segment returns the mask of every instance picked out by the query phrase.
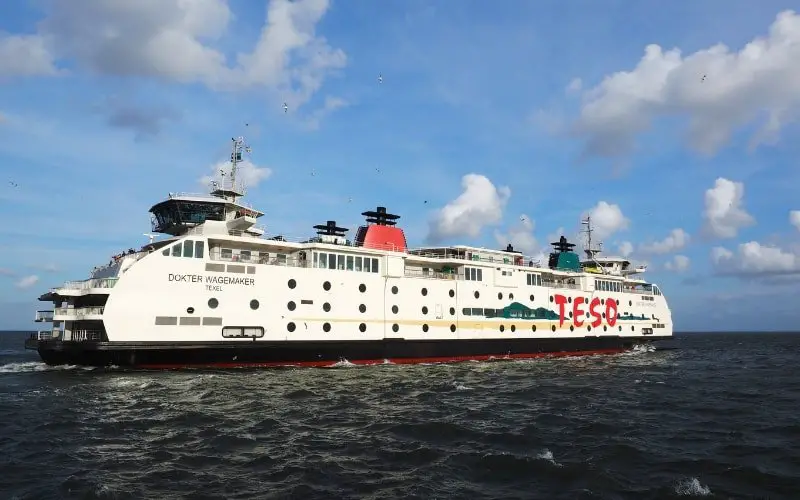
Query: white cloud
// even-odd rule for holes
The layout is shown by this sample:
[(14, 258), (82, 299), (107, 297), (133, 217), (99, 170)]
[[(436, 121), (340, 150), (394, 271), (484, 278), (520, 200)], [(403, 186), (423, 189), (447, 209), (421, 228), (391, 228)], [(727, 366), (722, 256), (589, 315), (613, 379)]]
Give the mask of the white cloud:
[(644, 253), (659, 254), (663, 254), (677, 251), (685, 247), (691, 237), (681, 228), (674, 228), (665, 239), (654, 243), (641, 245), (640, 251)]
[(54, 75), (59, 72), (54, 65), (53, 56), (48, 50), (44, 38), (36, 35), (4, 35), (0, 32), (0, 78), (12, 76), (29, 76)]
[(583, 87), (583, 83), (581, 79), (582, 78), (574, 78), (569, 84), (566, 89), (567, 93), (573, 93), (581, 91)]
[[(237, 186), (241, 184), (247, 189), (256, 187), (259, 183), (271, 177), (272, 171), (269, 167), (259, 167), (248, 160), (244, 160), (237, 164)], [(211, 168), (212, 174), (201, 177), (198, 181), (207, 188), (213, 181), (220, 182), (220, 173), (222, 170), (225, 174), (225, 183), (228, 187), (232, 165), (231, 162), (224, 161), (216, 164)]]
[(34, 35), (0, 37), (0, 73), (8, 76), (32, 74), (48, 75), (56, 72), (56, 65), (75, 63), (96, 73), (105, 75), (150, 77), (182, 83), (201, 83), (213, 89), (232, 90), (254, 87), (271, 88), (294, 109), (306, 102), (319, 90), (328, 75), (346, 65), (347, 57), (341, 49), (332, 48), (325, 38), (315, 34), (316, 26), (328, 9), (329, 0), (271, 0), (268, 5), (266, 19), (259, 38), (251, 52), (237, 54), (235, 66), (229, 65), (225, 53), (211, 45), (226, 34), (233, 15), (226, 0), (138, 0), (134, 2), (120, 2), (116, 0), (82, 0), (79, 10), (69, 2), (49, 2), (47, 14)]
[(789, 220), (790, 224), (794, 226), (799, 232), (800, 230), (800, 210), (791, 210), (789, 214)]
[(775, 246), (764, 245), (755, 241), (738, 244), (736, 253), (722, 247), (713, 247), (711, 253), (711, 259), (718, 273), (722, 274), (757, 275), (772, 275), (800, 273), (800, 255), (794, 252), (781, 249)]
[(30, 287), (34, 285), (39, 281), (39, 277), (36, 275), (31, 275), (21, 278), (16, 284), (17, 288), (25, 289)]
[(535, 226), (535, 221), (525, 214), (521, 214), (518, 222), (510, 228), (507, 233), (495, 232), (495, 238), (500, 248), (505, 249), (508, 244), (511, 244), (515, 250), (523, 252), (526, 255), (533, 255), (539, 248), (539, 244), (533, 233)]
[(584, 219), (590, 215), (593, 231), (594, 229), (594, 236), (599, 240), (607, 238), (619, 231), (625, 230), (629, 227), (630, 221), (622, 212), (618, 204), (610, 204), (604, 201), (600, 201), (596, 206), (582, 214), (580, 218)]
[(800, 16), (789, 10), (779, 13), (765, 37), (757, 37), (736, 53), (721, 43), (683, 57), (679, 48), (666, 51), (656, 44), (648, 45), (642, 58), (633, 70), (617, 72), (606, 76), (600, 84), (584, 92), (582, 111), (573, 126), (573, 132), (586, 140), (585, 153), (610, 157), (624, 155), (633, 149), (636, 135), (648, 129), (658, 117), (685, 116), (689, 121), (688, 134), (693, 148), (711, 154), (727, 142), (735, 129), (764, 116), (765, 122), (752, 139), (751, 146), (776, 141), (781, 127), (800, 116), (800, 36)]
[(618, 245), (618, 251), (622, 257), (628, 258), (633, 252), (634, 247), (632, 243), (628, 241), (624, 241)]
[(705, 207), (703, 215), (705, 220), (704, 231), (709, 235), (720, 238), (732, 238), (737, 236), (739, 229), (755, 224), (755, 220), (752, 215), (746, 212), (743, 206), (744, 184), (740, 182), (735, 182), (721, 177), (715, 180), (715, 186), (705, 191)]
[(458, 197), (436, 212), (429, 225), (428, 241), (438, 241), (445, 238), (461, 236), (477, 237), (484, 226), (500, 222), (503, 216), (503, 212), (511, 193), (508, 187), (497, 187), (485, 176), (472, 173), (462, 177), (462, 185), (463, 191)]
[(682, 272), (686, 271), (689, 267), (690, 263), (690, 259), (686, 256), (682, 255), (675, 255), (671, 260), (666, 262), (663, 266), (668, 270), (678, 272)]

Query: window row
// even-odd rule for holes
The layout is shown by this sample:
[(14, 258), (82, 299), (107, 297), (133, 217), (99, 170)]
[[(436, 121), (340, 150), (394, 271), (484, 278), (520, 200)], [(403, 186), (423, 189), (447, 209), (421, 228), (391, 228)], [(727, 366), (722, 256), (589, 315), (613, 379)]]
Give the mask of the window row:
[(167, 256), (171, 254), (174, 257), (203, 258), (204, 256), (204, 241), (183, 240), (185, 241), (179, 242), (171, 247), (166, 248), (162, 251), (162, 255)]
[(287, 262), (287, 255), (282, 253), (275, 254), (270, 261), (270, 252), (246, 250), (242, 249), (234, 253), (233, 249), (227, 248), (219, 248), (219, 259), (221, 260), (237, 262), (252, 262), (262, 264), (270, 264), (285, 265)]
[(526, 277), (526, 279), (527, 285), (532, 286), (542, 286), (542, 278), (540, 274), (536, 273), (528, 273)]
[(622, 282), (603, 280), (595, 280), (595, 289), (599, 291), (622, 292)]
[(464, 271), (465, 280), (474, 281), (482, 281), (482, 268), (466, 267), (465, 266)]
[(379, 262), (378, 258), (374, 258), (323, 252), (313, 252), (313, 267), (322, 269), (358, 271), (377, 273), (379, 272)]

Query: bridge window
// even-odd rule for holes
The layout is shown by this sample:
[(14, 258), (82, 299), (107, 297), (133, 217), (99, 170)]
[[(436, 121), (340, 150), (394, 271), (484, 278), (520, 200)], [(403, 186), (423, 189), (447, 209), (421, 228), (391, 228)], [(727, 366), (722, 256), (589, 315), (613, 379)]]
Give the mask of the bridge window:
[(541, 274), (531, 273), (527, 273), (526, 279), (527, 283), (527, 285), (532, 286), (542, 286)]
[(202, 241), (196, 241), (195, 243), (194, 254), (195, 258), (203, 258), (204, 256), (204, 242)]
[(177, 243), (176, 245), (172, 247), (172, 256), (176, 257), (180, 257), (181, 255), (182, 243)]
[(464, 272), (465, 280), (476, 281), (482, 281), (482, 269), (480, 268), (465, 267)]
[(239, 255), (241, 261), (250, 261), (251, 259), (251, 251), (249, 250), (240, 250)]
[(354, 270), (359, 272), (362, 271), (363, 264), (362, 263), (363, 259), (359, 256), (355, 256), (355, 263)]
[(354, 268), (354, 257), (348, 255), (346, 259), (346, 269), (352, 271)]

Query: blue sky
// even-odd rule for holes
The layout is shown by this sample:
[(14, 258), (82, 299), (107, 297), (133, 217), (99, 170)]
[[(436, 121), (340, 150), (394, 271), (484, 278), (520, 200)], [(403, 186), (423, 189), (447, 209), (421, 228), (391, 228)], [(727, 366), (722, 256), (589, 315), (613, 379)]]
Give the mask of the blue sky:
[(331, 218), (348, 227), (361, 223), (360, 212), (382, 204), (398, 215), (413, 247), (432, 242), (518, 247), (538, 256), (559, 232), (575, 238), (581, 215), (592, 212), (608, 252), (650, 264), (648, 275), (668, 295), (678, 330), (792, 329), (800, 254), (798, 201), (800, 144), (796, 119), (800, 114), (800, 20), (787, 1), (625, 2), (421, 1), (198, 1), (185, 11), (177, 0), (145, 0), (128, 6), (108, 0), (32, 1), (6, 6), (0, 22), (0, 254), (0, 328), (30, 328), (39, 293), (66, 280), (85, 278), (91, 268), (119, 251), (145, 242), (150, 228), (148, 208), (171, 191), (205, 192), (200, 180), (228, 155), (229, 137), (245, 133), (252, 147), (248, 200), (263, 211), (267, 232), (306, 237), (315, 225)]

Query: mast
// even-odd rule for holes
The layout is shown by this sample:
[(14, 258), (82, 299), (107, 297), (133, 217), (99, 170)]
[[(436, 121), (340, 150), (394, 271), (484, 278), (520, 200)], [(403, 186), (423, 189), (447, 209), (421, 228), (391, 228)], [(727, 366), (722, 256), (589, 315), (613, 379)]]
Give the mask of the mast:
[(587, 244), (583, 251), (587, 254), (588, 259), (596, 264), (598, 268), (603, 269), (595, 259), (597, 253), (601, 253), (602, 243), (599, 244), (597, 248), (592, 248), (592, 237), (593, 229), (591, 223), (591, 217), (587, 215), (586, 219), (582, 220), (581, 224), (587, 227), (580, 232), (587, 234)]
[(230, 180), (230, 188), (227, 189), (225, 183), (225, 173), (223, 169), (220, 170), (221, 181), (217, 186), (217, 183), (212, 183), (213, 190), (211, 194), (215, 196), (223, 198), (236, 203), (236, 198), (244, 196), (244, 188), (238, 189), (236, 183), (236, 178), (238, 170), (238, 165), (243, 162), (242, 152), (251, 153), (251, 148), (245, 141), (244, 137), (241, 136), (237, 138), (231, 138), (232, 144), (232, 148), (230, 156), (231, 169), (229, 174)]

